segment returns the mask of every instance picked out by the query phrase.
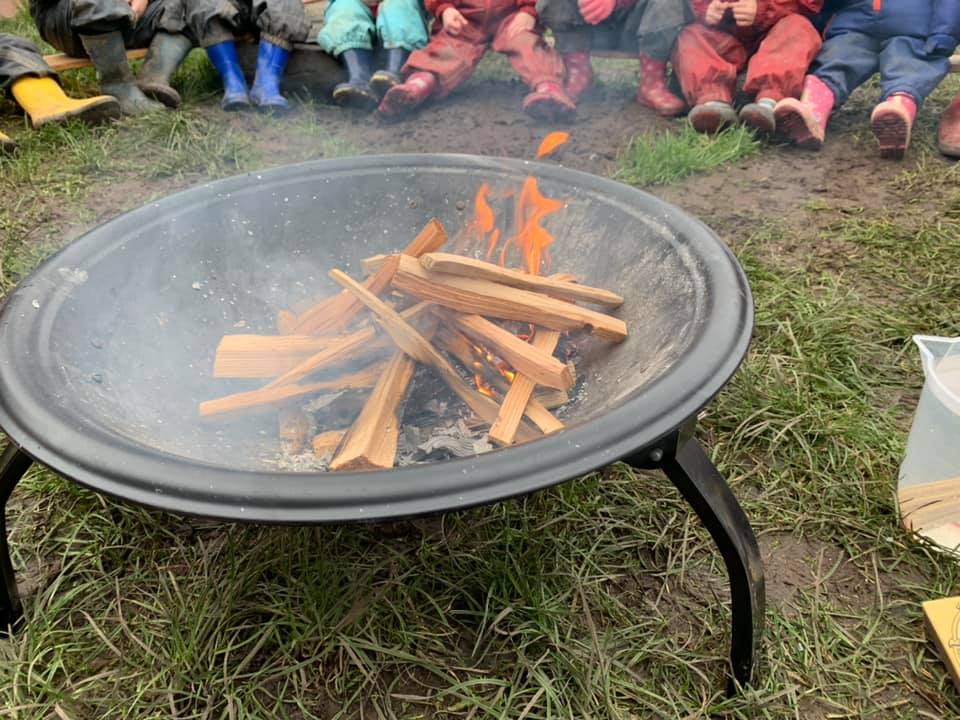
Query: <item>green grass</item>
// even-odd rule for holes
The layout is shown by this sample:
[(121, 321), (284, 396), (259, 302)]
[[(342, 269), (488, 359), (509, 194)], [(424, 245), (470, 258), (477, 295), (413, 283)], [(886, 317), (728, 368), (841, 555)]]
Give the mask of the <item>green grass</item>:
[[(0, 645), (0, 717), (29, 719), (435, 718), (441, 720), (699, 718), (940, 718), (960, 715), (960, 699), (923, 636), (919, 602), (958, 591), (960, 567), (901, 531), (893, 500), (898, 465), (922, 375), (909, 338), (915, 332), (959, 334), (960, 201), (956, 168), (920, 149), (899, 172), (874, 181), (889, 187), (885, 207), (836, 209), (839, 198), (816, 196), (801, 204), (804, 223), (754, 211), (723, 222), (726, 197), (765, 190), (741, 178), (703, 219), (733, 245), (751, 280), (757, 311), (754, 343), (742, 369), (702, 417), (701, 436), (753, 522), (767, 556), (769, 608), (757, 684), (732, 700), (722, 694), (729, 628), (725, 573), (709, 537), (664, 477), (616, 466), (535, 496), (441, 518), (373, 526), (330, 528), (249, 527), (153, 513), (88, 492), (44, 470), (33, 469), (14, 494), (9, 511), (11, 546), (26, 606), (26, 627)], [(284, 120), (255, 116), (222, 118), (215, 107), (216, 83), (203, 56), (193, 55), (178, 81), (187, 101), (184, 110), (93, 129), (73, 125), (34, 132), (7, 118), (22, 147), (17, 155), (0, 161), (0, 297), (67, 238), (123, 209), (197, 181), (282, 162), (366, 151), (361, 135), (308, 105)], [(672, 182), (734, 162), (750, 163), (761, 147), (743, 130), (707, 139), (679, 126), (675, 132), (640, 137), (624, 151), (618, 178), (641, 185)], [(764, 159), (782, 171), (818, 159), (770, 150)]]
[(678, 130), (638, 135), (622, 153), (617, 179), (632, 184), (644, 186), (674, 183), (693, 174), (711, 170), (758, 153), (760, 144), (749, 130), (743, 127), (730, 128), (713, 136), (704, 135), (693, 130), (685, 123), (681, 123)]

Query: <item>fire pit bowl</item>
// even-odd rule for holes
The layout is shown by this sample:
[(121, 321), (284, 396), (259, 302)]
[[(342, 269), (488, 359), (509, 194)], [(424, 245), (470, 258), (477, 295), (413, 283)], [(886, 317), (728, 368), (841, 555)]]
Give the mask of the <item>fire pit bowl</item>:
[[(747, 351), (752, 325), (751, 294), (744, 274), (730, 251), (702, 223), (652, 196), (612, 181), (550, 165), (472, 156), (406, 155), (314, 162), (244, 175), (192, 188), (120, 216), (71, 243), (20, 284), (0, 311), (0, 426), (12, 442), (0, 465), (0, 500), (4, 503), (32, 460), (96, 491), (165, 510), (250, 522), (298, 524), (379, 520), (455, 510), (534, 492), (620, 460), (639, 467), (664, 469), (716, 539), (730, 572), (733, 628), (732, 670), (737, 682), (749, 682), (763, 618), (763, 576), (758, 550), (749, 523), (726, 484), (691, 435), (697, 414), (732, 376)], [(627, 322), (630, 337), (622, 344), (587, 343), (577, 364), (583, 383), (558, 435), (468, 458), (370, 472), (298, 473), (277, 469), (276, 414), (229, 424), (200, 422), (196, 403), (259, 383), (211, 378), (212, 355), (221, 336), (232, 332), (274, 332), (276, 312), (336, 289), (326, 272), (335, 266), (359, 278), (362, 257), (399, 250), (434, 215), (452, 232), (468, 222), (472, 199), (483, 180), (495, 188), (519, 188), (527, 175), (536, 176), (544, 193), (569, 203), (546, 223), (557, 239), (551, 249), (555, 266), (589, 284), (611, 289), (627, 298), (616, 314)], [(0, 618), (9, 625), (21, 611), (2, 527), (0, 557), (7, 592), (0, 600)]]

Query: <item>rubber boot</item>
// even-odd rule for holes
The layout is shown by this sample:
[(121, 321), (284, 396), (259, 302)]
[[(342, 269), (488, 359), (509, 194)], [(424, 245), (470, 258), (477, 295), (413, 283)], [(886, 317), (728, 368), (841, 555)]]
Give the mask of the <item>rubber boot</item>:
[(352, 108), (368, 110), (376, 107), (377, 99), (370, 89), (371, 74), (373, 55), (372, 50), (362, 49), (345, 50), (340, 57), (348, 72), (348, 80), (337, 85), (333, 92), (333, 98), (339, 105)]
[(593, 81), (593, 73), (591, 57), (589, 52), (573, 52), (562, 55), (566, 71), (566, 75), (564, 87), (567, 96), (575, 103), (579, 102), (584, 93), (592, 87)]
[(694, 107), (690, 112), (688, 118), (693, 128), (699, 132), (710, 134), (716, 133), (727, 127), (736, 123), (738, 118), (737, 114), (733, 107), (728, 103), (720, 101), (709, 101)]
[(960, 95), (958, 95), (941, 117), (938, 134), (938, 147), (943, 154), (953, 158), (960, 158)]
[(815, 151), (821, 149), (825, 138), (825, 130), (835, 103), (833, 92), (816, 76), (808, 75), (805, 79), (803, 92), (800, 99), (786, 98), (778, 102), (774, 111), (777, 134), (785, 140), (801, 148)]
[(137, 77), (136, 84), (145, 95), (171, 108), (179, 107), (182, 101), (181, 96), (171, 85), (171, 78), (193, 46), (192, 40), (181, 34), (175, 34), (159, 31), (152, 40), (144, 63)]
[(17, 146), (15, 141), (4, 133), (0, 132), (0, 153), (7, 154), (13, 152)]
[(742, 107), (739, 113), (739, 119), (745, 125), (751, 128), (759, 135), (763, 137), (770, 137), (774, 135), (776, 130), (776, 119), (775, 115), (776, 101), (770, 98), (761, 98)]
[(370, 90), (378, 100), (383, 98), (387, 91), (402, 81), (402, 69), (411, 52), (402, 48), (392, 48), (387, 51), (387, 59), (386, 66), (373, 74), (369, 84)]
[(377, 110), (382, 117), (390, 119), (398, 119), (405, 116), (424, 103), (433, 95), (438, 86), (438, 81), (432, 73), (426, 72), (417, 72), (409, 76), (406, 81), (391, 88), (385, 95)]
[(95, 35), (80, 35), (83, 46), (98, 72), (100, 79), (101, 90), (107, 95), (113, 96), (119, 103), (121, 114), (134, 116), (162, 110), (163, 105), (147, 98), (135, 83), (135, 79), (127, 59), (123, 35), (120, 31)]
[(911, 141), (912, 129), (917, 113), (917, 104), (914, 98), (906, 93), (895, 93), (886, 100), (877, 105), (871, 115), (871, 128), (879, 143), (881, 158), (902, 160)]
[(224, 93), (221, 103), (221, 108), (228, 112), (244, 110), (250, 108), (251, 104), (246, 81), (241, 68), (234, 41), (230, 40), (212, 45), (206, 48), (207, 55), (221, 77), (224, 87)]
[(280, 113), (288, 111), (290, 106), (288, 100), (280, 93), (280, 83), (289, 61), (290, 51), (277, 45), (261, 39), (258, 48), (257, 67), (254, 82), (250, 92), (250, 99), (259, 109)]
[(576, 105), (557, 82), (542, 82), (529, 94), (525, 97), (522, 106), (524, 111), (536, 120), (542, 122), (572, 122), (576, 112)]
[(93, 124), (120, 117), (121, 113), (120, 103), (114, 98), (109, 96), (100, 96), (79, 100), (72, 99), (65, 94), (61, 86), (51, 77), (23, 77), (13, 83), (11, 90), (13, 96), (29, 117), (33, 127), (38, 128), (46, 124), (60, 122), (74, 118)]
[(637, 97), (638, 104), (654, 109), (659, 115), (666, 117), (674, 117), (683, 113), (686, 108), (686, 103), (670, 91), (666, 83), (666, 62), (656, 60), (642, 53), (640, 57), (641, 69), (641, 79)]

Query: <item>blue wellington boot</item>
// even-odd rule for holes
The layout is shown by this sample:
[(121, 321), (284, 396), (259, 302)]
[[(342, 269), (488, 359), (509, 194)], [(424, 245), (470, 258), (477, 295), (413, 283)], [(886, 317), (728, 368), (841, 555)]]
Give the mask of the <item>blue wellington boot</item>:
[(250, 96), (253, 103), (261, 109), (276, 112), (283, 112), (289, 110), (289, 103), (280, 92), (280, 81), (285, 71), (290, 55), (290, 51), (262, 39), (259, 43), (256, 74)]
[(237, 54), (235, 43), (231, 40), (215, 44), (206, 48), (206, 52), (222, 79), (224, 87), (224, 94), (220, 105), (224, 111), (239, 111), (250, 107), (250, 101), (246, 81), (241, 68)]

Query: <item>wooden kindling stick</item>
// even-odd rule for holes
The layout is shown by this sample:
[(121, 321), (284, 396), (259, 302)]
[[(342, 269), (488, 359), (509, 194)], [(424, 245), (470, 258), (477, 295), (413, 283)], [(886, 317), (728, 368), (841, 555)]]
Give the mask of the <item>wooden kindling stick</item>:
[[(368, 327), (344, 337), (337, 343), (328, 347), (303, 361), (299, 364), (265, 386), (267, 388), (278, 387), (296, 382), (324, 367), (353, 358), (366, 352), (374, 342), (378, 342), (376, 328)], [(430, 303), (420, 303), (403, 311), (400, 315), (405, 319), (412, 319), (429, 307)]]
[[(217, 378), (274, 378), (288, 371), (311, 356), (341, 342), (343, 338), (338, 336), (287, 335), (261, 335), (240, 334), (224, 336), (217, 347), (212, 375)], [(371, 351), (383, 349), (387, 345), (381, 341), (377, 347), (366, 346)]]
[(556, 389), (567, 390), (573, 387), (574, 380), (567, 365), (551, 355), (557, 344), (547, 351), (523, 340), (512, 333), (478, 315), (466, 315), (448, 312), (447, 316), (456, 327), (479, 344), (493, 351), (517, 371), (528, 376), (537, 384)]
[(343, 430), (334, 430), (317, 434), (312, 441), (313, 452), (319, 457), (326, 457), (334, 453), (342, 441), (347, 431)]
[(376, 363), (354, 373), (342, 375), (329, 380), (305, 384), (291, 384), (279, 387), (268, 387), (238, 393), (199, 403), (199, 414), (202, 419), (216, 416), (258, 412), (282, 406), (290, 401), (304, 396), (321, 392), (351, 389), (370, 388), (376, 383), (384, 367), (383, 363)]
[[(344, 291), (322, 301), (299, 316), (291, 334), (318, 334), (326, 331), (345, 328), (349, 322), (362, 307), (355, 297)], [(440, 221), (433, 217), (416, 237), (400, 253), (416, 258), (424, 254), (438, 250), (447, 242), (447, 235)], [(378, 271), (364, 281), (364, 286), (375, 295), (379, 295), (389, 285), (390, 279), (381, 274), (382, 264)]]
[(527, 322), (557, 330), (566, 331), (587, 327), (595, 335), (604, 339), (619, 342), (627, 337), (626, 324), (620, 319), (541, 294), (507, 286), (500, 283), (427, 271), (416, 259), (402, 256), (392, 283), (395, 288), (418, 298), (466, 313)]
[[(499, 411), (497, 403), (469, 387), (445, 358), (399, 314), (357, 282), (341, 271), (335, 269), (330, 271), (329, 276), (336, 282), (356, 294), (377, 317), (382, 327), (394, 340), (399, 348), (416, 360), (433, 367), (452, 390), (475, 414), (487, 423), (494, 422)], [(516, 437), (524, 442), (534, 439), (540, 434), (533, 428), (522, 423)]]
[[(540, 405), (531, 396), (537, 383), (529, 376), (519, 371), (505, 397), (496, 420), (491, 427), (489, 434), (491, 440), (501, 445), (510, 445), (514, 440), (518, 423), (526, 412), (544, 433), (549, 434), (563, 429), (564, 425), (545, 409), (542, 413), (534, 408), (534, 415), (530, 415), (530, 405)], [(561, 335), (559, 331), (539, 328), (534, 335), (532, 346), (544, 352), (552, 354), (556, 349)]]
[(487, 280), (509, 286), (541, 293), (557, 298), (574, 302), (581, 301), (612, 308), (618, 307), (624, 303), (623, 297), (610, 291), (571, 282), (563, 275), (560, 280), (550, 277), (545, 277), (505, 268), (480, 260), (448, 253), (429, 253), (420, 257), (420, 263), (426, 270), (470, 278)]
[(335, 471), (342, 470), (389, 468), (394, 467), (399, 438), (400, 420), (397, 410), (407, 390), (414, 373), (417, 362), (401, 350), (394, 354), (374, 388), (336, 455), (330, 464), (330, 469)]

